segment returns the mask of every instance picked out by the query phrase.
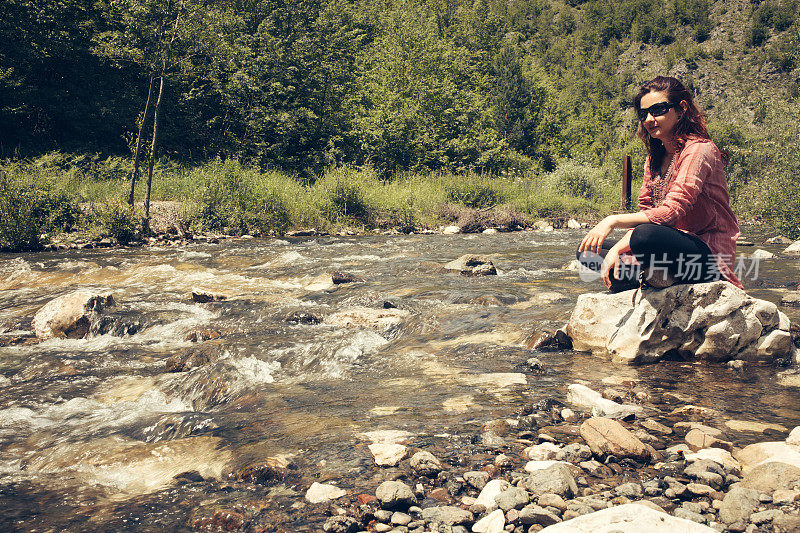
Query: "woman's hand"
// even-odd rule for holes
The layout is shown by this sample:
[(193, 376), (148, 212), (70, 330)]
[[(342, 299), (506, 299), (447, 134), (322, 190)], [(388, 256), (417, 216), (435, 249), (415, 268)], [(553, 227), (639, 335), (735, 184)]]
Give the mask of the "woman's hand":
[(579, 250), (581, 252), (588, 250), (599, 254), (602, 248), (603, 241), (609, 236), (615, 226), (615, 220), (613, 216), (608, 216), (602, 220), (591, 230), (586, 234), (581, 243)]
[(607, 288), (611, 288), (611, 278), (612, 272), (615, 279), (620, 280), (620, 256), (618, 251), (613, 247), (606, 255), (602, 264), (600, 273), (604, 284)]

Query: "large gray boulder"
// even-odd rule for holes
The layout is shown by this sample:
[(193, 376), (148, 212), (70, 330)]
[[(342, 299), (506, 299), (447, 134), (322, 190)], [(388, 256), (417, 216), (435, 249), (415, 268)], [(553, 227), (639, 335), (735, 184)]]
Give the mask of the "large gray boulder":
[(717, 532), (713, 528), (688, 520), (668, 515), (641, 504), (632, 503), (601, 510), (549, 526), (541, 530), (542, 533), (649, 533), (708, 533)]
[(114, 305), (113, 297), (109, 294), (100, 294), (83, 290), (80, 290), (58, 297), (44, 305), (33, 318), (32, 325), (35, 335), (41, 339), (47, 339), (55, 337), (63, 337), (76, 339), (85, 337), (89, 332), (92, 325), (105, 309)]
[(722, 502), (719, 512), (719, 518), (723, 523), (732, 524), (741, 521), (747, 521), (749, 517), (760, 503), (758, 491), (737, 485), (732, 488), (725, 496)]
[(580, 296), (565, 329), (576, 351), (591, 351), (594, 355), (610, 356), (614, 361), (632, 363), (655, 362), (669, 353), (684, 356), (701, 356), (720, 361), (735, 359), (771, 362), (776, 358), (789, 357), (792, 347), (788, 318), (773, 303), (750, 297), (744, 291), (725, 281), (709, 283), (673, 286), (660, 290), (645, 288), (636, 293), (628, 291), (615, 294), (601, 293), (589, 293)]

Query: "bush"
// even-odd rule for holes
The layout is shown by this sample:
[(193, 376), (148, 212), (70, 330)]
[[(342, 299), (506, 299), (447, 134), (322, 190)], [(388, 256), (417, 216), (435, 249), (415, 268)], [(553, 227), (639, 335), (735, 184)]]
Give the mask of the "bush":
[(66, 192), (55, 188), (52, 181), (30, 172), (29, 162), (5, 163), (0, 170), (0, 247), (14, 251), (36, 250), (41, 247), (40, 235), (47, 233), (71, 230), (78, 222), (80, 214), (74, 198)]
[(598, 199), (602, 185), (602, 170), (575, 160), (568, 160), (560, 163), (554, 171), (546, 176), (545, 181), (548, 187), (558, 194), (588, 199)]
[(500, 204), (506, 202), (508, 195), (501, 189), (502, 184), (500, 179), (482, 178), (472, 175), (468, 175), (463, 177), (451, 178), (445, 182), (445, 194), (448, 201), (476, 209), (482, 209)]
[(200, 204), (197, 215), (201, 228), (215, 230), (232, 230), (241, 233), (273, 233), (284, 234), (290, 224), (290, 213), (288, 205), (275, 182), (281, 181), (271, 174), (263, 174), (256, 170), (244, 168), (238, 161), (232, 160), (223, 161), (219, 159), (199, 169), (196, 173), (196, 179), (201, 183), (196, 201)]
[(109, 237), (115, 239), (119, 242), (130, 242), (138, 239), (141, 217), (137, 216), (135, 209), (116, 197), (92, 205), (92, 221), (91, 232), (97, 238)]
[(370, 195), (381, 189), (381, 183), (372, 169), (358, 170), (348, 166), (344, 166), (326, 171), (322, 178), (316, 181), (314, 185), (314, 192), (317, 204), (323, 216), (332, 223), (341, 223), (354, 222), (368, 225), (374, 216), (374, 210), (369, 200)]

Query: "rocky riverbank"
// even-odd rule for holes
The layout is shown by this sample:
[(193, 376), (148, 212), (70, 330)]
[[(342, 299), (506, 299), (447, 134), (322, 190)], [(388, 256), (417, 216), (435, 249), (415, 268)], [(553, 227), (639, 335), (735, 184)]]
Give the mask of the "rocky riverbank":
[[(462, 533), (564, 531), (671, 531), (787, 532), (800, 530), (800, 430), (754, 421), (725, 419), (719, 412), (692, 404), (695, 399), (652, 390), (633, 380), (608, 380), (605, 390), (595, 394), (582, 384), (571, 384), (565, 397), (545, 400), (522, 409), (515, 418), (488, 421), (479, 434), (440, 437), (433, 445), (401, 431), (383, 431), (365, 435), (372, 443), (363, 450), (373, 456), (375, 487), (343, 491), (332, 481), (307, 486), (304, 500), (292, 506), (310, 518), (316, 516), (325, 532), (443, 532)], [(290, 531), (277, 524), (262, 524), (261, 531)], [(740, 447), (742, 439), (765, 441)], [(541, 362), (531, 361), (532, 368), (541, 371)], [(619, 507), (612, 515), (607, 509)]]

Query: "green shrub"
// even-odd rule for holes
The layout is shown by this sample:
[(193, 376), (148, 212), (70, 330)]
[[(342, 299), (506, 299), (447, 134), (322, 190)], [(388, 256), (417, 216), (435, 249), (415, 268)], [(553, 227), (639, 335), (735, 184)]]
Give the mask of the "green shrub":
[(92, 204), (91, 223), (91, 233), (97, 238), (111, 237), (119, 242), (130, 242), (138, 239), (141, 219), (132, 207), (118, 198), (111, 198), (101, 202)]
[(218, 159), (196, 171), (195, 177), (200, 183), (196, 200), (199, 205), (197, 215), (199, 224), (203, 229), (218, 230), (227, 229), (241, 233), (285, 233), (290, 225), (290, 213), (287, 202), (276, 185), (274, 176), (270, 174), (263, 174), (256, 170), (243, 167), (238, 161)]
[(81, 215), (74, 198), (68, 192), (54, 188), (53, 182), (31, 171), (29, 162), (6, 163), (0, 169), (0, 247), (16, 251), (36, 250), (41, 247), (41, 234), (68, 231), (76, 225)]
[(546, 176), (545, 180), (548, 187), (558, 194), (589, 199), (597, 199), (601, 190), (603, 174), (602, 170), (575, 160), (567, 160), (560, 163), (554, 171)]
[(507, 202), (507, 196), (501, 188), (501, 180), (488, 178), (483, 178), (472, 175), (467, 175), (462, 177), (452, 177), (446, 181), (444, 186), (446, 199), (451, 202), (460, 204), (475, 209), (481, 209), (501, 204)]

